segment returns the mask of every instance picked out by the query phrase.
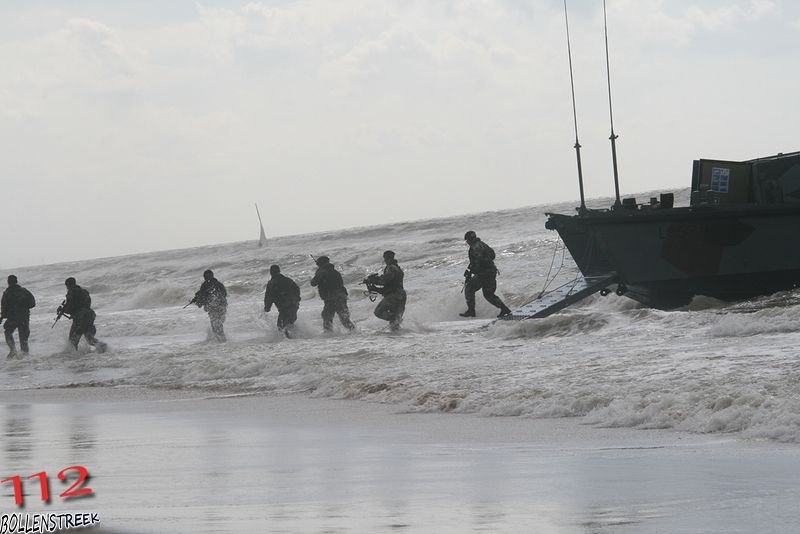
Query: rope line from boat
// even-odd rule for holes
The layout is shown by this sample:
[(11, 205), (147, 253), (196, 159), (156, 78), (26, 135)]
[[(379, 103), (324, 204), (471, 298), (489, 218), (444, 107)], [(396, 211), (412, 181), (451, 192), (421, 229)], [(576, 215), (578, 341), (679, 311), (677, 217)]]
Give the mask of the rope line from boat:
[[(559, 237), (554, 246), (550, 267), (546, 276), (544, 286), (536, 298), (541, 299), (548, 293), (547, 289), (556, 279), (564, 266), (566, 255), (566, 246), (561, 238)], [(561, 253), (561, 261), (555, 273), (551, 275), (559, 249)], [(573, 282), (577, 282), (579, 276), (577, 276)]]

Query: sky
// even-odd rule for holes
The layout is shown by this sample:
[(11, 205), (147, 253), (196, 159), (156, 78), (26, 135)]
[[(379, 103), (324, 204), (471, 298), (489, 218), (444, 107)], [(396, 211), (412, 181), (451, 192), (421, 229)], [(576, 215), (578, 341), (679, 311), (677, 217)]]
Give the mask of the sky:
[[(258, 203), (268, 237), (531, 206), (578, 199), (572, 110), (563, 0), (315, 0), (311, 1), (3, 0), (0, 4), (0, 181), (2, 188), (0, 267), (14, 267), (258, 239), (258, 222), (253, 204)], [(787, 0), (607, 0), (612, 97), (622, 195), (689, 186), (693, 158), (741, 159), (799, 150), (800, 4)], [(613, 196), (602, 0), (567, 0), (586, 198)]]

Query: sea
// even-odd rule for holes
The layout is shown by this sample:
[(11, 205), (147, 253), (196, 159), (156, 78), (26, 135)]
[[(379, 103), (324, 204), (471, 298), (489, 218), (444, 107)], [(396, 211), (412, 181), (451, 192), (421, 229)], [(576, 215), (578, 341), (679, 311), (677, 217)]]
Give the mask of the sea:
[[(790, 443), (800, 442), (800, 289), (733, 304), (699, 296), (685, 308), (672, 311), (650, 310), (623, 296), (596, 294), (547, 318), (518, 321), (495, 321), (497, 310), (477, 294), (477, 318), (464, 320), (463, 272), (468, 264), (464, 233), (472, 229), (497, 252), (498, 294), (513, 309), (578, 276), (578, 270), (555, 232), (545, 229), (546, 212), (574, 213), (576, 202), (563, 203), (268, 239), (263, 248), (253, 241), (11, 269), (38, 300), (32, 312), (31, 355), (21, 360), (0, 359), (0, 391), (77, 388), (128, 388), (193, 391), (217, 395), (349, 400), (387, 405), (399, 413), (471, 414), (488, 418), (581, 418), (584, 424), (607, 428), (653, 429)], [(382, 252), (391, 248), (405, 274), (408, 303), (401, 331), (392, 333), (373, 313), (375, 306), (361, 282), (368, 274), (382, 270)], [(97, 316), (97, 337), (109, 344), (109, 351), (100, 355), (82, 343), (76, 353), (67, 342), (70, 320), (55, 322), (55, 310), (65, 296), (64, 279), (71, 276), (90, 291)], [(322, 302), (310, 282), (316, 269), (312, 256), (328, 255), (344, 277), (356, 330), (350, 334), (337, 321), (334, 333), (322, 332)], [(277, 311), (263, 312), (263, 294), (272, 263), (300, 285), (302, 296), (295, 339), (288, 339), (276, 328)], [(207, 314), (193, 305), (185, 307), (199, 287), (208, 268), (228, 287), (227, 344), (212, 341)], [(677, 205), (688, 203), (688, 190), (675, 190)], [(594, 199), (590, 206), (610, 206), (610, 199)]]

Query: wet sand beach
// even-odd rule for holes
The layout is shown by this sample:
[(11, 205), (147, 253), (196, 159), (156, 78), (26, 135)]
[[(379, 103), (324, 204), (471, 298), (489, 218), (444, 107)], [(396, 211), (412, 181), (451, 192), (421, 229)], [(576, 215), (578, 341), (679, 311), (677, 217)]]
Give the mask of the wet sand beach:
[[(54, 496), (49, 505), (41, 504), (35, 484), (26, 486), (25, 509), (14, 508), (10, 484), (2, 486), (3, 512), (93, 511), (101, 515), (100, 532), (514, 532), (569, 533), (800, 532), (800, 451), (796, 446), (656, 430), (604, 429), (584, 424), (580, 418), (534, 420), (520, 417), (482, 417), (470, 415), (397, 413), (397, 407), (364, 402), (257, 396), (214, 397), (201, 392), (120, 388), (73, 388), (57, 390), (3, 392), (0, 396), (0, 424), (4, 475), (27, 475), (45, 470), (52, 476), (66, 466), (85, 465), (94, 496), (65, 501)], [(53, 496), (62, 486), (56, 478), (51, 483)]]

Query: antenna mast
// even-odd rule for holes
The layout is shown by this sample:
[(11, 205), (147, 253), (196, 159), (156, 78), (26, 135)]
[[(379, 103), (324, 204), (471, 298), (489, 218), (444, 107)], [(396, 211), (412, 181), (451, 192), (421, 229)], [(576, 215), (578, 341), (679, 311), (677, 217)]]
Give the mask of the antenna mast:
[(574, 147), (576, 151), (578, 178), (580, 194), (580, 206), (577, 211), (582, 214), (586, 212), (581, 158), (580, 151), (581, 146), (579, 142), (578, 135), (577, 117), (573, 70), (569, 29), (567, 6), (567, 0), (564, 0), (564, 7), (566, 27), (566, 32), (568, 53), (570, 74), (573, 114), (575, 134), (575, 143)]
[(604, 25), (605, 41), (605, 46), (607, 69), (607, 74), (611, 131), (610, 139), (612, 148), (612, 158), (615, 190), (616, 198), (614, 208), (621, 207), (617, 161), (616, 148), (616, 139), (619, 137), (614, 133), (613, 118), (613, 113), (611, 93), (610, 70), (608, 43), (607, 17), (606, 12), (606, 0), (603, 0)]

